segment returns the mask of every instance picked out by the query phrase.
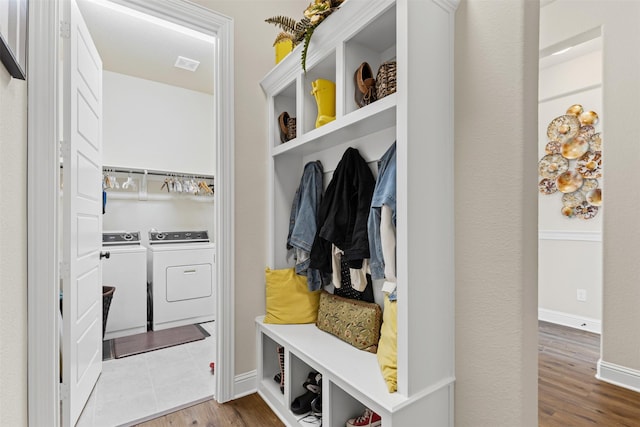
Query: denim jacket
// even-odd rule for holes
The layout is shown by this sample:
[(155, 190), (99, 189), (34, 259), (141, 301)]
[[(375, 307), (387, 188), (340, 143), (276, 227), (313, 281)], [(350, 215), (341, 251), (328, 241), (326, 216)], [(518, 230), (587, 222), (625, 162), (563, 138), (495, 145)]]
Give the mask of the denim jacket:
[(293, 249), (296, 262), (296, 273), (307, 276), (309, 290), (313, 291), (321, 288), (321, 281), (319, 272), (309, 268), (311, 248), (317, 231), (317, 216), (322, 196), (323, 182), (323, 168), (320, 160), (306, 163), (300, 183), (293, 200), (290, 217), (289, 232), (287, 239), (287, 249)]
[(372, 279), (385, 279), (384, 271), (385, 265), (383, 257), (380, 233), (381, 207), (384, 205), (390, 206), (392, 213), (392, 221), (394, 228), (396, 224), (396, 144), (395, 141), (382, 157), (379, 163), (378, 175), (372, 199), (371, 208), (368, 220), (368, 228), (370, 251), (370, 266)]

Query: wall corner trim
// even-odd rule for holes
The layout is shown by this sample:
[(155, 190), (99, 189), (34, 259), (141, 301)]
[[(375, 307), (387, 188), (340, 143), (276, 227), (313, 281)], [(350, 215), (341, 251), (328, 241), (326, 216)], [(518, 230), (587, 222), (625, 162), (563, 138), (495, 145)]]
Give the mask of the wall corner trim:
[(596, 378), (603, 381), (625, 388), (638, 392), (640, 392), (640, 371), (604, 361), (600, 358), (597, 364), (597, 369)]

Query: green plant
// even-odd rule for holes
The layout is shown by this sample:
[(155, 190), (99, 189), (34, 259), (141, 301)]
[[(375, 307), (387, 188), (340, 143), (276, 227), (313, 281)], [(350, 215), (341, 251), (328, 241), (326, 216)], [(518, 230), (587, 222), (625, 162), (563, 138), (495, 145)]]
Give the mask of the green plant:
[(302, 69), (306, 72), (306, 61), (309, 43), (315, 29), (325, 18), (338, 9), (344, 0), (314, 0), (303, 13), (304, 17), (299, 21), (289, 17), (283, 16), (277, 16), (266, 19), (265, 22), (276, 25), (282, 30), (276, 37), (274, 45), (283, 40), (291, 40), (294, 46), (302, 42), (303, 46), (301, 57), (301, 63)]

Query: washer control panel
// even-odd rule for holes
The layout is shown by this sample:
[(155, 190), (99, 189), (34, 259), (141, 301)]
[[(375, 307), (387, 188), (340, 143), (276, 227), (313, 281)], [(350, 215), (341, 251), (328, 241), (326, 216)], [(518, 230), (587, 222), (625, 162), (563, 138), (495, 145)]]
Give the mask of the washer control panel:
[(149, 231), (149, 244), (154, 244), (188, 243), (209, 242), (208, 231), (170, 231), (166, 232), (162, 231)]
[(102, 236), (102, 241), (103, 246), (128, 245), (140, 245), (140, 232), (105, 232)]

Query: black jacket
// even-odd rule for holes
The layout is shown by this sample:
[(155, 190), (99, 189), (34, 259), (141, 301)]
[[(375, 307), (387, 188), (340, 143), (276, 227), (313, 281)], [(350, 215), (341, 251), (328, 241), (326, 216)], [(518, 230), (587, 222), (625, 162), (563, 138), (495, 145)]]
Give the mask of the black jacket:
[(375, 182), (373, 175), (368, 165), (360, 155), (357, 149), (348, 148), (336, 168), (320, 205), (318, 217), (318, 228), (310, 254), (311, 260), (310, 266), (325, 273), (331, 273), (331, 245), (333, 244), (344, 252), (344, 256), (349, 263), (351, 268), (361, 268), (363, 259), (370, 257), (368, 237), (367, 223)]

